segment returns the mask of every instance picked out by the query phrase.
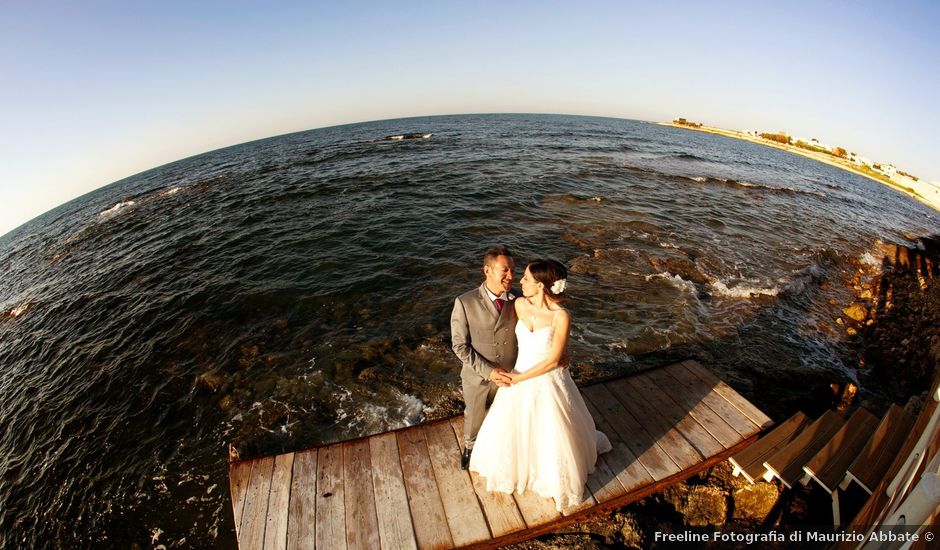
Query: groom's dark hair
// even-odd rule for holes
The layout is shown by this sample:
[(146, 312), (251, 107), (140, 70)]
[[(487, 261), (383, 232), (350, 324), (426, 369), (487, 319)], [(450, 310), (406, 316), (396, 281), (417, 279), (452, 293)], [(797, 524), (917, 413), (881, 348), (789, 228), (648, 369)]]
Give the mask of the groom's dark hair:
[(495, 261), (498, 256), (506, 256), (513, 259), (513, 254), (507, 247), (502, 245), (498, 245), (491, 248), (484, 254), (483, 261), (484, 266), (488, 265), (492, 262)]

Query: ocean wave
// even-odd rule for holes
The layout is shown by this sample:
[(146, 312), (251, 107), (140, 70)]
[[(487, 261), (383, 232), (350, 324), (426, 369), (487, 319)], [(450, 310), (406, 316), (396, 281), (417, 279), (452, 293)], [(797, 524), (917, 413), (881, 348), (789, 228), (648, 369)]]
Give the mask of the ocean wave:
[(881, 269), (883, 262), (883, 257), (877, 257), (870, 252), (865, 252), (859, 259), (859, 263), (870, 268), (875, 269)]
[(690, 153), (683, 152), (662, 157), (660, 158), (674, 159), (688, 161), (707, 161), (707, 159)]
[(780, 288), (776, 286), (766, 288), (738, 283), (730, 287), (720, 279), (716, 279), (709, 283), (709, 285), (715, 294), (722, 296), (736, 298), (751, 298), (759, 296), (775, 296), (780, 292)]
[(347, 389), (340, 399), (339, 406), (336, 411), (338, 423), (344, 424), (346, 433), (363, 435), (396, 429), (417, 424), (424, 418), (426, 406), (418, 397), (389, 388), (387, 392), (382, 392), (382, 395), (355, 395)]
[(99, 219), (106, 219), (110, 218), (127, 209), (138, 204), (132, 200), (124, 200), (99, 213)]
[(570, 193), (559, 196), (558, 198), (565, 202), (574, 203), (579, 203), (590, 202), (599, 203), (603, 201), (603, 197), (595, 196), (587, 197), (575, 195)]
[(779, 187), (763, 184), (755, 183), (744, 180), (737, 180), (729, 178), (722, 178), (706, 176), (691, 176), (686, 179), (700, 183), (718, 185), (745, 190), (762, 191), (769, 191), (775, 193), (808, 195), (822, 197), (826, 197), (826, 194), (820, 191), (799, 189), (792, 187)]
[(429, 133), (408, 133), (404, 134), (400, 134), (387, 136), (381, 141), (397, 141), (419, 139), (427, 139), (431, 138), (433, 134)]
[(698, 296), (698, 291), (694, 282), (681, 278), (681, 276), (672, 274), (667, 272), (662, 273), (650, 274), (645, 276), (645, 280), (648, 282), (658, 278), (666, 281), (676, 288), (689, 293), (694, 296)]

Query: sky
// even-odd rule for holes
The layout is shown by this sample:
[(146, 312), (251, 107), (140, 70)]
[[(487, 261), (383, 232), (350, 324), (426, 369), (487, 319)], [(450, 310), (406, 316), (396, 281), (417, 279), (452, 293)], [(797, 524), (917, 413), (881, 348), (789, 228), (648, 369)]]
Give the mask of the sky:
[(340, 2), (165, 0), (159, 2), (0, 0), (0, 235), (65, 202), (120, 179), (189, 156), (256, 139), (338, 124), (414, 116), (473, 113), (564, 113), (664, 122), (680, 116), (714, 126), (738, 130), (785, 131), (845, 148), (929, 180), (940, 180), (940, 69), (940, 1), (755, 2), (751, 1), (473, 1)]

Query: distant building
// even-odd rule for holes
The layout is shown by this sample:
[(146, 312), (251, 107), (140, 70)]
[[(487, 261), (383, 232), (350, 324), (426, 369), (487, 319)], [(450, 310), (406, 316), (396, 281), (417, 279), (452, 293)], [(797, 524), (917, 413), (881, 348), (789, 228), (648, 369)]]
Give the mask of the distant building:
[(897, 169), (894, 165), (885, 163), (880, 163), (873, 166), (875, 170), (891, 178), (897, 174)]
[(848, 160), (853, 163), (857, 165), (869, 167), (869, 168), (873, 166), (874, 162), (870, 159), (853, 152), (849, 154)]

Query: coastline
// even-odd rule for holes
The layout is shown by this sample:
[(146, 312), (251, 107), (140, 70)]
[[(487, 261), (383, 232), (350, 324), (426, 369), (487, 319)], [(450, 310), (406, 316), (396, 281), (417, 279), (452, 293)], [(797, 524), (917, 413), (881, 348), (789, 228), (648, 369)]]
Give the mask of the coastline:
[(765, 146), (785, 151), (827, 164), (831, 166), (845, 170), (887, 186), (893, 190), (908, 196), (940, 212), (940, 201), (935, 201), (886, 178), (880, 178), (858, 169), (849, 162), (842, 161), (831, 155), (816, 152), (792, 145), (787, 145), (760, 138), (756, 138), (739, 131), (722, 129), (703, 125), (696, 127), (670, 122), (659, 122), (658, 125), (713, 134), (746, 141)]

